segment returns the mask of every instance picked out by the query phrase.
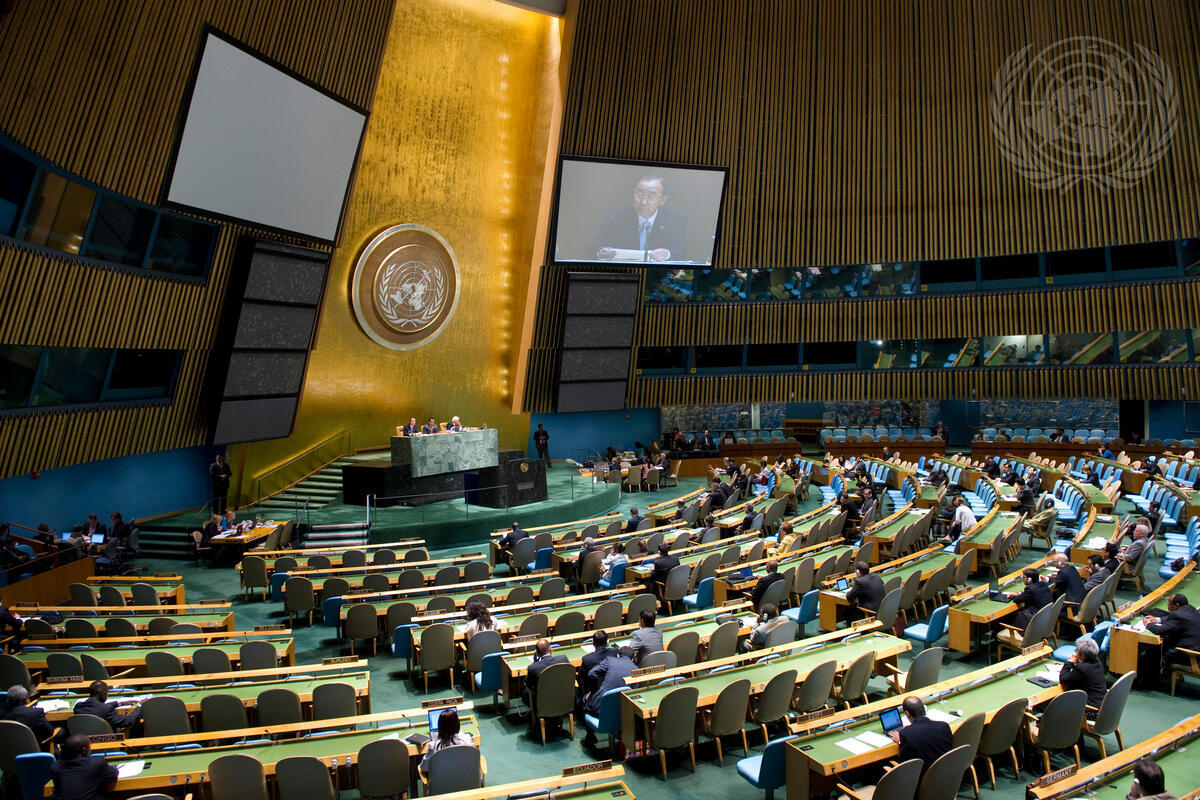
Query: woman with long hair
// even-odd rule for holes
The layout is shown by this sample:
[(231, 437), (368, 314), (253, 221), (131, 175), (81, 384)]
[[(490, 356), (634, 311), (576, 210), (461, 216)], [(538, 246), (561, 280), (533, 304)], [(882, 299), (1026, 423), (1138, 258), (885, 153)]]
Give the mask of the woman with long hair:
[(496, 630), (496, 622), (491, 616), (487, 607), (479, 601), (473, 601), (466, 606), (467, 623), (463, 633), (468, 641), (474, 634), (484, 630)]

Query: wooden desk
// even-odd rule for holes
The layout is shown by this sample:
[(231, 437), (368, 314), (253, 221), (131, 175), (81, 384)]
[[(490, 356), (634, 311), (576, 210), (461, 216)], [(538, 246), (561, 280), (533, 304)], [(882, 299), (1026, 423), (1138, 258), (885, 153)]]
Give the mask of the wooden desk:
[(1136, 671), (1138, 652), (1140, 645), (1161, 645), (1160, 637), (1144, 629), (1140, 617), (1153, 607), (1165, 609), (1169, 596), (1178, 592), (1187, 595), (1190, 589), (1195, 597), (1194, 589), (1197, 584), (1196, 563), (1189, 560), (1182, 569), (1154, 590), (1140, 598), (1120, 608), (1114, 616), (1114, 624), (1110, 631), (1109, 671), (1118, 675), (1131, 671)]
[[(130, 648), (111, 648), (83, 651), (95, 658), (105, 667), (127, 667), (144, 668), (146, 655), (155, 651), (165, 651), (176, 655), (183, 663), (189, 663), (195, 650), (206, 647), (224, 650), (232, 663), (239, 663), (239, 650), (244, 641), (225, 644), (211, 643), (201, 645), (157, 646)], [(47, 657), (51, 651), (27, 651), (23, 650), (15, 654), (30, 670), (47, 668)], [(285, 665), (291, 665), (295, 662), (294, 642), (291, 638), (272, 640), (276, 648), (277, 658)]]
[[(282, 666), (269, 669), (253, 670), (239, 670), (215, 673), (191, 674), (186, 676), (187, 682), (212, 687), (224, 686), (234, 681), (276, 680), (282, 676), (307, 674), (332, 679), (338, 675), (362, 672), (368, 669), (368, 662), (360, 659), (332, 664), (317, 664)], [(180, 683), (180, 675), (155, 677), (128, 677), (112, 678), (107, 681), (111, 691), (147, 692)], [(39, 683), (34, 688), (39, 696), (55, 691), (86, 693), (92, 681), (83, 680), (71, 683)]]
[[(948, 612), (948, 645), (951, 650), (967, 653), (977, 651), (978, 630), (1016, 612), (1018, 608), (1015, 603), (989, 599), (989, 585), (985, 585), (961, 591), (954, 595)], [(999, 578), (997, 591), (1019, 584), (1023, 577), (1023, 568)], [(1040, 569), (1043, 575), (1052, 576), (1056, 572), (1052, 566), (1053, 553), (1049, 553), (1041, 559), (1028, 566)]]

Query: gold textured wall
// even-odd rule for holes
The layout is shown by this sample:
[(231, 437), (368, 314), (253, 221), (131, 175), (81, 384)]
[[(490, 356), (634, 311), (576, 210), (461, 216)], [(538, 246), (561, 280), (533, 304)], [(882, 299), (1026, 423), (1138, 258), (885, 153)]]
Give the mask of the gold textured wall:
[[(529, 418), (511, 413), (510, 381), (525, 302), (549, 131), (549, 110), (559, 89), (558, 60), (562, 21), (500, 3), (475, 0), (397, 0), (340, 244), (335, 251), (293, 437), (234, 448), (232, 463), (246, 481), (346, 429), (355, 448), (386, 444), (395, 426), (411, 417), (447, 419), (457, 413), (467, 425), (487, 424), (500, 429), (502, 446), (526, 447)], [(454, 317), (436, 339), (413, 351), (391, 351), (368, 340), (356, 323), (348, 296), (353, 264), (364, 245), (382, 229), (398, 223), (419, 223), (440, 232), (457, 254), (461, 277), (459, 303)]]
[[(392, 9), (392, 0), (108, 0), (38, 0), (4, 4), (0, 19), (0, 129), (45, 160), (104, 188), (154, 204), (166, 174), (177, 120), (204, 25), (210, 24), (359, 107), (369, 107)], [(9, 240), (0, 244), (0, 342), (59, 347), (169, 348), (185, 351), (174, 401), (169, 404), (133, 404), (92, 409), (52, 410), (0, 418), (0, 477), (156, 450), (205, 444), (208, 424), (203, 406), (205, 375), (239, 236), (265, 234), (245, 227), (222, 224), (207, 281), (176, 281), (146, 272), (108, 269)]]

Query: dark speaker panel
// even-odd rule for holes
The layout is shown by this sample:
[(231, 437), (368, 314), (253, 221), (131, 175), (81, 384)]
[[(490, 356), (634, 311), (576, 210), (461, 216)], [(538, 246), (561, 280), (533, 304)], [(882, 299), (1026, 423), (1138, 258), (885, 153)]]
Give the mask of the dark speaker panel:
[(557, 410), (562, 412), (623, 409), (636, 316), (640, 294), (640, 276), (636, 274), (570, 272), (568, 276), (567, 304), (559, 368), (559, 386)]
[(570, 316), (566, 317), (563, 344), (563, 348), (606, 348), (617, 347), (628, 348), (632, 347), (633, 317), (589, 316)]
[(557, 407), (557, 411), (561, 413), (614, 410), (624, 409), (626, 380), (619, 381), (567, 383), (560, 383)]
[(629, 365), (630, 353), (629, 349), (606, 349), (602, 350), (564, 350), (560, 372), (560, 382), (578, 381), (590, 381), (606, 379), (623, 380), (627, 378)]
[(290, 434), (299, 397), (289, 397), (226, 401), (222, 403), (217, 421), (214, 441), (218, 444), (225, 444), (285, 437)]

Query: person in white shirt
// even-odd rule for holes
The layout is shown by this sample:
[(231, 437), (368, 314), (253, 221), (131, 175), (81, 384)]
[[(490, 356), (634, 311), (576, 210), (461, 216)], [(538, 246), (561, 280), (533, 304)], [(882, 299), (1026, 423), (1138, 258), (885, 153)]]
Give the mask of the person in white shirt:
[(942, 540), (946, 545), (952, 543), (977, 524), (977, 520), (970, 507), (960, 495), (955, 497), (952, 504), (955, 510), (953, 523), (948, 537)]
[(628, 562), (624, 544), (620, 542), (616, 542), (611, 547), (609, 553), (605, 555), (601, 562), (603, 571), (602, 580), (608, 580), (611, 578), (612, 567), (617, 564)]
[(424, 775), (428, 775), (428, 766), (432, 755), (441, 749), (453, 746), (474, 746), (474, 738), (469, 734), (461, 731), (460, 723), (456, 708), (447, 708), (438, 717), (438, 728), (436, 734), (428, 744), (427, 749), (419, 765), (420, 772)]
[(497, 626), (496, 621), (492, 618), (488, 609), (482, 602), (475, 601), (468, 604), (466, 609), (467, 623), (464, 629), (465, 638), (469, 641), (475, 633), (488, 630), (495, 630)]

